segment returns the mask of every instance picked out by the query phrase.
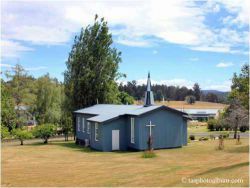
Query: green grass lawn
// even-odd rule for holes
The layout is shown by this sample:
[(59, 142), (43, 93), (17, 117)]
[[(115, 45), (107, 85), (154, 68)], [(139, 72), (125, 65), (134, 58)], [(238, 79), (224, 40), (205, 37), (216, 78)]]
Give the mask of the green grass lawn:
[[(156, 158), (142, 158), (142, 152), (99, 152), (77, 146), (72, 142), (54, 141), (46, 145), (38, 143), (32, 143), (22, 146), (18, 145), (19, 143), (2, 145), (2, 186), (16, 186), (23, 187), (28, 186), (32, 187), (39, 186), (145, 186), (214, 186), (232, 186), (236, 187), (243, 186), (248, 186), (249, 182), (248, 175), (248, 170), (249, 162), (248, 155), (249, 151), (248, 146), (248, 139), (242, 139), (242, 145), (236, 145), (234, 140), (225, 140), (225, 150), (215, 150), (219, 140), (191, 142), (183, 148), (156, 150)], [(243, 182), (235, 184), (231, 183), (222, 183), (208, 184), (210, 183), (196, 184), (187, 182), (188, 178), (192, 179), (203, 178), (215, 179), (214, 178), (242, 179)]]

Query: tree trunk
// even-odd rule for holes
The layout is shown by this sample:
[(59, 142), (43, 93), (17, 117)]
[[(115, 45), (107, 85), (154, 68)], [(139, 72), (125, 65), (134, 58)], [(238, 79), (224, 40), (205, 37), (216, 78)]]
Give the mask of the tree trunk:
[(234, 128), (234, 139), (238, 138), (237, 137), (238, 123), (238, 117), (234, 118), (236, 119), (236, 124)]
[(65, 141), (68, 141), (68, 133), (63, 134), (65, 135)]
[(21, 144), (19, 145), (23, 145), (23, 140), (21, 138), (20, 142), (21, 140)]
[(238, 122), (234, 129), (234, 139), (237, 139), (237, 134), (238, 126)]
[(44, 143), (45, 144), (49, 143), (48, 142), (48, 138), (45, 138)]

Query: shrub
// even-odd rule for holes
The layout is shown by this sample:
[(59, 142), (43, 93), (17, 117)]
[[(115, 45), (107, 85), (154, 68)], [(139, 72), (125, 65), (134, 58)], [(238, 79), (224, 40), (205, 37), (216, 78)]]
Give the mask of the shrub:
[(248, 130), (250, 128), (247, 126), (242, 126), (239, 128), (240, 132), (244, 132)]
[(224, 138), (228, 138), (229, 137), (229, 133), (225, 134), (223, 134), (222, 137)]
[(187, 96), (186, 95), (185, 100), (187, 104), (191, 104), (195, 103), (196, 98), (194, 97), (196, 96), (189, 95), (191, 96)]
[(217, 120), (216, 123), (214, 126), (215, 130), (218, 131), (222, 131), (223, 129), (222, 124), (221, 126)]
[(56, 131), (56, 126), (52, 124), (45, 124), (37, 126), (33, 129), (33, 132), (34, 136), (39, 138), (43, 139), (45, 144), (49, 143), (48, 142), (48, 140), (51, 136), (55, 135)]
[(205, 141), (209, 139), (210, 138), (205, 137), (201, 137), (200, 139), (199, 137), (199, 141)]
[(214, 131), (215, 127), (216, 129), (217, 121), (214, 119), (209, 119), (207, 122), (207, 127), (210, 131)]
[(194, 135), (190, 135), (189, 138), (191, 140), (195, 140), (195, 136)]
[(15, 138), (19, 140), (20, 140), (20, 145), (23, 145), (23, 141), (26, 139), (30, 139), (34, 137), (33, 136), (32, 133), (27, 130), (18, 128), (19, 129), (16, 129), (12, 130), (12, 134), (14, 137)]
[(144, 151), (142, 155), (142, 158), (152, 158), (156, 157), (156, 154), (152, 151)]
[(7, 127), (1, 125), (1, 140), (2, 140), (9, 137), (10, 135), (10, 134)]

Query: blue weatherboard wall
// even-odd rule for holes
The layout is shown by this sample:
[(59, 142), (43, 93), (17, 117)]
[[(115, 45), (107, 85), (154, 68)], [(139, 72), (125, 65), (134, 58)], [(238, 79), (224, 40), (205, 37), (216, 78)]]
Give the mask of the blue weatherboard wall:
[[(139, 116), (133, 115), (126, 115), (118, 117), (118, 118), (101, 123), (99, 123), (99, 140), (95, 142), (95, 123), (90, 121), (91, 127), (91, 134), (87, 134), (87, 130), (83, 133), (81, 130), (76, 132), (77, 138), (81, 140), (90, 139), (90, 144), (93, 149), (104, 151), (112, 151), (112, 130), (119, 130), (119, 136), (120, 150), (134, 149), (139, 150), (143, 150), (147, 149), (147, 142), (149, 134), (149, 127), (145, 127), (151, 122), (155, 127), (152, 128), (153, 146), (154, 149), (167, 148), (180, 147), (187, 144), (187, 121), (183, 118), (181, 114), (164, 109), (158, 109), (144, 114)], [(130, 133), (131, 133), (130, 127), (131, 129), (130, 122), (132, 116), (135, 120), (135, 143), (131, 143)], [(93, 115), (81, 114), (77, 114), (76, 117), (85, 117), (85, 127), (87, 128), (87, 123), (86, 119), (95, 116)]]
[(136, 125), (140, 131), (137, 132), (136, 137), (139, 137), (139, 146), (138, 150), (143, 150), (147, 149), (147, 142), (149, 135), (149, 127), (146, 127), (147, 123), (148, 125), (150, 120), (153, 125), (156, 125), (152, 129), (153, 144), (153, 148), (157, 149), (162, 148), (166, 148), (181, 147), (183, 144), (184, 146), (183, 142), (184, 140), (182, 136), (184, 135), (183, 128), (183, 120), (182, 116), (172, 112), (161, 109), (161, 110), (154, 111), (149, 113), (145, 114), (138, 118), (138, 124), (136, 124)]
[(103, 142), (103, 151), (112, 151), (112, 130), (119, 130), (119, 138), (120, 150), (127, 150), (127, 136), (128, 136), (126, 128), (127, 127), (126, 122), (126, 117), (121, 117), (121, 118), (113, 120), (114, 121), (108, 121), (110, 122), (103, 123), (102, 130)]

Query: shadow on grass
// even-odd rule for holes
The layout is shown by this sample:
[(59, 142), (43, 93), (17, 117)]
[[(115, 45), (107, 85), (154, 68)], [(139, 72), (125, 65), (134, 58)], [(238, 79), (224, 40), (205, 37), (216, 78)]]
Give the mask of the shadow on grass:
[(86, 152), (90, 153), (88, 152), (99, 152), (88, 147), (85, 147), (77, 145), (73, 142), (51, 142), (50, 145), (54, 145), (68, 148), (72, 149), (76, 151)]
[(224, 167), (219, 167), (213, 168), (204, 172), (197, 174), (198, 175), (205, 175), (205, 174), (218, 172), (225, 171), (241, 167), (246, 166), (250, 165), (249, 164), (249, 162), (244, 162), (242, 163), (236, 164)]

